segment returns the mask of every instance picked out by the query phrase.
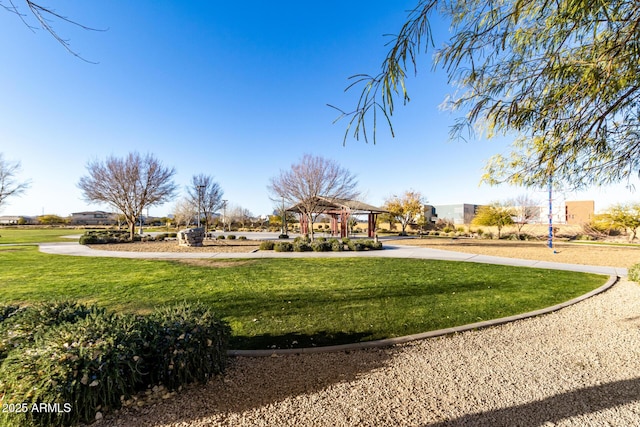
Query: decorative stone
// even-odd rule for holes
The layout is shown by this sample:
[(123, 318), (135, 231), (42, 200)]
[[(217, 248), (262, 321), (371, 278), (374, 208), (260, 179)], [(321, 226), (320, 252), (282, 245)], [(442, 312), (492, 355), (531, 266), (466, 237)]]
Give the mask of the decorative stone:
[(198, 247), (203, 246), (203, 242), (205, 235), (204, 228), (193, 228), (189, 229), (182, 230), (177, 233), (177, 239), (179, 246)]

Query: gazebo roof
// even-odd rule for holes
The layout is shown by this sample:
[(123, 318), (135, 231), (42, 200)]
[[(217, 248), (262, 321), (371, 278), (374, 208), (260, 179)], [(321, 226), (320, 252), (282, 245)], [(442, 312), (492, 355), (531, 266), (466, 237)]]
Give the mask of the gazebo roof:
[[(321, 196), (316, 196), (318, 206), (317, 213), (321, 213), (346, 209), (353, 215), (375, 213), (384, 213), (388, 211), (378, 207), (354, 200), (332, 198)], [(286, 209), (289, 212), (301, 212), (300, 208), (301, 202)]]

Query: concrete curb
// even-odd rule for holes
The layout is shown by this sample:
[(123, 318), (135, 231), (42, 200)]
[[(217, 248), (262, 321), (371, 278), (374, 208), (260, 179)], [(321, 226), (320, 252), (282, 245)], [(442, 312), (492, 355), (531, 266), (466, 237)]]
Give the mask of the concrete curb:
[(618, 276), (611, 275), (606, 283), (600, 287), (583, 295), (562, 303), (542, 309), (516, 315), (485, 321), (454, 327), (400, 337), (349, 344), (330, 346), (306, 348), (262, 350), (228, 350), (227, 355), (234, 357), (270, 357), (282, 355), (289, 355), (351, 351), (372, 348), (379, 348), (388, 347), (413, 341), (447, 335), (477, 329), (495, 326), (554, 312), (578, 303), (608, 290), (619, 280)]

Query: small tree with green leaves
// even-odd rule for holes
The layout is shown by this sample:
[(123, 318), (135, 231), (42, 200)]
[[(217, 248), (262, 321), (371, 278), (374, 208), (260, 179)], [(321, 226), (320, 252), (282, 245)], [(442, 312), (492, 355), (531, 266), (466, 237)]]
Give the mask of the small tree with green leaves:
[(498, 203), (494, 203), (489, 205), (481, 206), (472, 222), (473, 225), (480, 226), (493, 226), (497, 227), (498, 233), (498, 240), (501, 236), (501, 231), (505, 226), (514, 224), (513, 218), (515, 215), (514, 209)]
[(401, 235), (406, 235), (406, 228), (409, 224), (413, 223), (418, 215), (423, 212), (424, 198), (420, 192), (409, 190), (404, 192), (401, 196), (393, 195), (385, 201), (384, 209), (388, 211), (400, 224), (402, 228)]
[(629, 204), (620, 204), (612, 206), (608, 211), (598, 217), (599, 221), (607, 223), (611, 229), (617, 229), (628, 233), (630, 242), (637, 238), (637, 234), (640, 229), (640, 203), (631, 203)]

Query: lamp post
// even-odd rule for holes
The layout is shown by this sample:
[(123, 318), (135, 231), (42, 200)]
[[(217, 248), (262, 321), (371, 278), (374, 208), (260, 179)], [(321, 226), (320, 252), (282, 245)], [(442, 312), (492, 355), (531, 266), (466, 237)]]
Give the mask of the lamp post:
[(223, 234), (225, 231), (226, 213), (226, 210), (227, 200), (222, 200), (223, 204)]
[(548, 240), (547, 244), (549, 249), (553, 249), (553, 213), (552, 190), (552, 176), (550, 173), (548, 186), (549, 200), (549, 221)]
[(197, 223), (197, 227), (200, 228), (201, 226), (201, 207), (202, 193), (202, 189), (206, 187), (203, 185), (197, 185), (198, 197), (198, 204)]

